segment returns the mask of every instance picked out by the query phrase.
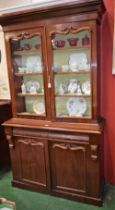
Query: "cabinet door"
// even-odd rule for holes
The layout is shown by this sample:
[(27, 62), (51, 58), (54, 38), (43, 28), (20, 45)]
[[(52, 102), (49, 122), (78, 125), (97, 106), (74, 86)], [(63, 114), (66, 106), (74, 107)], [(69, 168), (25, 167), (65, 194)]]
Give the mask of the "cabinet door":
[[(47, 110), (49, 97), (48, 90), (46, 92), (47, 86), (47, 79), (46, 62), (47, 64), (46, 57), (46, 46), (45, 33), (44, 28), (41, 28), (37, 29), (27, 30), (26, 32), (20, 31), (6, 34), (6, 38), (8, 55), (8, 63), (10, 79), (10, 82), (12, 94), (13, 110), (14, 115), (28, 117), (37, 117), (43, 119), (47, 117), (48, 118)], [(9, 59), (9, 55), (11, 55), (11, 59)]]
[(48, 42), (48, 46), (51, 50), (51, 54), (49, 54), (50, 72), (52, 84), (51, 90), (52, 96), (52, 111), (53, 117), (59, 120), (74, 121), (84, 121), (92, 119), (95, 114), (96, 104), (95, 105), (96, 97), (96, 74), (94, 62), (96, 62), (95, 54), (96, 50), (94, 42), (95, 40), (95, 26), (89, 22), (83, 23), (74, 23), (62, 24), (50, 27), (47, 30)]
[(87, 159), (86, 161), (87, 150), (86, 146), (68, 143), (59, 143), (55, 142), (51, 144), (50, 145), (50, 158), (51, 164), (52, 186), (52, 190), (55, 191), (64, 193), (65, 192), (69, 194), (70, 193), (75, 193), (79, 192), (84, 193), (86, 192), (86, 169)]
[(32, 185), (38, 185), (41, 187), (45, 188), (47, 187), (47, 183), (46, 166), (46, 144), (42, 141), (29, 139), (23, 138), (18, 138), (16, 141), (16, 148), (18, 155), (19, 164), (19, 168), (18, 172), (20, 175), (20, 181), (24, 183), (28, 183)]

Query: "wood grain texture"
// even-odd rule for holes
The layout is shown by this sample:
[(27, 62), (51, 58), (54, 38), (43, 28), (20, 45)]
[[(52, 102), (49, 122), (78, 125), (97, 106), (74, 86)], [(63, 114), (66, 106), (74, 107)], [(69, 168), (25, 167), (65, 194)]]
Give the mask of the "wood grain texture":
[[(84, 0), (80, 1), (72, 1), (66, 4), (64, 3), (53, 6), (41, 7), (35, 9), (3, 15), (0, 18), (0, 22), (5, 33), (5, 39), (7, 54), (8, 66), (12, 103), (12, 109), (13, 117), (9, 120), (3, 123), (5, 127), (7, 139), (9, 143), (11, 160), (12, 164), (13, 178), (12, 184), (14, 186), (60, 196), (98, 205), (102, 205), (101, 184), (101, 156), (103, 137), (104, 119), (100, 117), (100, 72), (100, 56), (97, 55), (100, 45), (98, 42), (100, 34), (99, 30), (101, 22), (101, 17), (105, 10), (102, 0)], [(91, 33), (90, 49), (91, 59), (91, 75), (92, 93), (91, 106), (91, 117), (87, 118), (83, 117), (79, 118), (56, 117), (55, 110), (54, 93), (54, 75), (52, 69), (53, 60), (51, 38), (53, 33), (66, 34), (69, 32), (74, 33), (85, 29), (89, 29)], [(41, 51), (43, 62), (43, 66), (46, 112), (46, 116), (37, 116), (29, 114), (25, 114), (25, 106), (23, 98), (24, 96), (19, 94), (23, 76), (16, 73), (13, 74), (12, 67), (12, 59), (10, 41), (12, 37), (18, 39), (32, 37), (37, 33), (41, 38)], [(51, 83), (51, 88), (47, 87), (49, 82)], [(18, 54), (21, 56), (22, 52)], [(31, 75), (26, 76), (31, 77)]]

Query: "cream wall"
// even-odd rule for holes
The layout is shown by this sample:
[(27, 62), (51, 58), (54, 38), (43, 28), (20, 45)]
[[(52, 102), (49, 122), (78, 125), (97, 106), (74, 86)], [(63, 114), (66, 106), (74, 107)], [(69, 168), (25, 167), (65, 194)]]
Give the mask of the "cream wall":
[(0, 28), (0, 44), (1, 56), (0, 71), (0, 99), (10, 99), (9, 83), (8, 80), (7, 65), (6, 60), (5, 45), (4, 40), (4, 36), (1, 26)]

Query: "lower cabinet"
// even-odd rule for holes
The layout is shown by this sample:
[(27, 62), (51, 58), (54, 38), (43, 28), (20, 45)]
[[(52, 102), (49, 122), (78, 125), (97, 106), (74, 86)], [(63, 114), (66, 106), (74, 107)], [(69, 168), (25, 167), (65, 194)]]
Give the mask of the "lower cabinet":
[(38, 138), (27, 137), (19, 136), (14, 136), (12, 137), (13, 141), (13, 145), (12, 148), (10, 143), (10, 151), (12, 167), (13, 176), (13, 180), (12, 182), (13, 186), (21, 187), (32, 190), (39, 191), (47, 192), (49, 187), (48, 180), (48, 167), (49, 169), (48, 162), (48, 157), (47, 153), (48, 145), (47, 147), (48, 142), (46, 140)]
[(86, 191), (86, 180), (87, 160), (87, 152), (88, 154), (87, 146), (80, 145), (68, 143), (61, 143), (55, 142), (50, 145), (50, 156), (51, 166), (52, 186), (52, 190), (59, 192), (66, 192), (66, 194), (72, 193), (76, 193), (80, 192), (81, 193), (85, 193)]
[(60, 196), (66, 198), (74, 199), (77, 200), (98, 205), (101, 205), (102, 201), (101, 196), (101, 189), (100, 150), (100, 140), (99, 135), (95, 134), (72, 134), (64, 133), (63, 135), (58, 133), (47, 131), (42, 131), (29, 129), (13, 128), (14, 129), (9, 128), (6, 133), (9, 143), (13, 175), (13, 180), (12, 182), (14, 186), (20, 187), (28, 189)]
[(19, 161), (20, 175), (20, 179), (21, 181), (45, 187), (47, 186), (46, 172), (45, 149), (45, 143), (42, 141), (36, 139), (36, 140), (29, 138), (31, 139), (23, 138), (17, 138), (16, 140), (16, 144), (18, 155)]
[[(101, 204), (101, 177), (100, 172), (101, 174), (100, 167), (100, 145), (95, 143), (96, 136), (91, 135), (93, 136), (77, 136), (73, 138), (79, 138), (81, 139), (76, 139), (76, 143), (75, 144), (75, 140), (72, 142), (67, 141), (59, 142), (57, 141), (49, 142), (50, 146), (49, 147), (50, 160), (51, 168), (51, 188), (53, 193), (57, 195), (63, 196), (63, 195), (68, 198), (76, 199), (83, 202), (83, 201), (87, 201), (89, 203), (96, 203), (96, 202)], [(91, 140), (93, 142), (90, 144)]]

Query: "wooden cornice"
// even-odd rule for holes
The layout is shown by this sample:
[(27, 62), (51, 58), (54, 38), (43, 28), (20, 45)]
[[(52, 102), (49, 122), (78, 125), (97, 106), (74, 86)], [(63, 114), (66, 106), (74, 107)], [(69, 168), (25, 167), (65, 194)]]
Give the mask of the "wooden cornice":
[(66, 3), (57, 3), (56, 5), (44, 4), (46, 5), (41, 5), (37, 7), (32, 9), (28, 9), (21, 11), (14, 12), (3, 14), (1, 12), (0, 17), (0, 24), (3, 26), (9, 25), (13, 23), (20, 22), (20, 23), (25, 21), (26, 20), (30, 21), (37, 18), (37, 17), (42, 18), (46, 18), (46, 15), (48, 18), (56, 16), (55, 17), (60, 15), (60, 11), (61, 13), (61, 15), (66, 15), (70, 14), (70, 16), (72, 11), (72, 14), (79, 14), (91, 12), (95, 11), (98, 12), (99, 16), (104, 12), (105, 8), (103, 3), (102, 0), (71, 0), (70, 2)]

